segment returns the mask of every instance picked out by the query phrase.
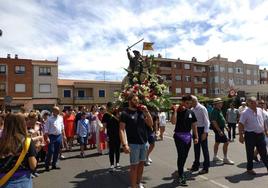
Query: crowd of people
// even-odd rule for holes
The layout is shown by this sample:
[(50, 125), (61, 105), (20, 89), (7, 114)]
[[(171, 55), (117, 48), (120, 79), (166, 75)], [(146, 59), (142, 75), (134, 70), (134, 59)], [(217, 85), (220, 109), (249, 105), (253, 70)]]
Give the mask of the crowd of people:
[[(93, 105), (89, 111), (84, 105), (77, 110), (69, 109), (60, 110), (56, 105), (51, 111), (45, 110), (41, 112), (34, 110), (28, 113), (23, 109), (17, 113), (0, 113), (0, 187), (32, 187), (32, 178), (38, 176), (37, 167), (39, 162), (44, 162), (46, 171), (61, 169), (57, 160), (64, 158), (62, 150), (71, 151), (75, 145), (80, 145), (80, 157), (84, 159), (87, 149), (95, 149), (100, 154), (109, 154), (110, 172), (120, 168), (120, 149), (129, 154), (130, 166), (130, 182), (131, 188), (143, 188), (142, 179), (144, 166), (149, 166), (152, 162), (151, 156), (157, 140), (163, 140), (167, 117), (165, 112), (157, 112), (151, 111), (145, 106), (140, 103), (137, 94), (131, 93), (128, 98), (128, 107), (120, 110), (111, 102), (104, 106)], [(231, 165), (235, 164), (228, 155), (229, 142), (235, 142), (237, 125), (239, 125), (239, 142), (246, 145), (247, 172), (252, 175), (257, 174), (253, 169), (253, 160), (259, 161), (258, 154), (268, 170), (268, 160), (266, 146), (268, 115), (263, 100), (258, 101), (253, 97), (249, 98), (237, 110), (232, 102), (224, 117), (222, 110), (223, 102), (219, 97), (213, 100), (213, 108), (209, 109), (199, 103), (197, 97), (190, 95), (182, 97), (181, 103), (172, 107), (171, 123), (175, 125), (173, 137), (177, 151), (178, 185), (188, 185), (184, 170), (192, 140), (194, 145), (194, 160), (192, 165), (188, 170), (202, 174), (209, 173), (210, 163), (210, 156), (208, 146), (208, 132), (213, 129), (215, 139), (213, 161)], [(221, 142), (223, 146), (223, 159), (218, 154), (218, 149)], [(202, 149), (204, 160), (201, 171), (200, 155)]]

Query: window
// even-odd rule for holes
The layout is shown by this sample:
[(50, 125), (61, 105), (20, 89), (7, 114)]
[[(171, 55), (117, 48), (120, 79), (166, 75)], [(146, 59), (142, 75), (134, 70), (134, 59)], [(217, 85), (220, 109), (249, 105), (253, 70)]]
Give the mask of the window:
[(81, 98), (85, 97), (85, 91), (83, 90), (78, 90), (78, 97), (82, 97)]
[(202, 88), (204, 89), (202, 89), (202, 94), (207, 94), (207, 89)]
[(190, 94), (191, 92), (191, 88), (185, 88), (185, 92), (186, 94)]
[(253, 73), (254, 75), (255, 77), (257, 75), (257, 71), (255, 69)]
[(24, 74), (25, 72), (25, 66), (15, 66), (15, 73), (18, 74)]
[(99, 90), (99, 97), (105, 97), (105, 90)]
[(247, 80), (247, 85), (251, 85), (251, 80)]
[(40, 67), (39, 70), (39, 75), (51, 75), (51, 68), (49, 67)]
[(39, 92), (42, 93), (51, 93), (51, 85), (49, 84), (40, 84), (39, 87)]
[(214, 65), (210, 67), (210, 72), (218, 72), (219, 70), (219, 65)]
[(242, 68), (238, 68), (240, 67), (236, 68), (236, 73), (241, 74), (243, 74)]
[(0, 65), (0, 74), (5, 74), (6, 72), (6, 65)]
[(185, 76), (185, 81), (187, 82), (191, 82), (191, 77), (189, 76)]
[(198, 89), (196, 88), (194, 88), (194, 93), (197, 94), (198, 94)]
[(246, 71), (247, 75), (250, 75), (251, 74), (251, 70), (247, 69)]
[(206, 83), (206, 78), (204, 77), (202, 77), (202, 82), (205, 83)]
[(254, 80), (254, 85), (257, 85), (258, 83), (258, 81), (256, 80)]
[(221, 78), (221, 84), (224, 84), (225, 82), (225, 78)]
[(180, 81), (181, 79), (181, 75), (176, 75), (175, 78), (176, 81)]
[(184, 64), (184, 69), (189, 70), (190, 68), (190, 64)]
[(220, 72), (225, 72), (225, 67), (220, 67)]
[(5, 92), (6, 88), (6, 85), (4, 83), (0, 83), (0, 92)]
[(15, 84), (15, 92), (25, 92), (26, 90), (26, 85), (24, 84)]
[(180, 94), (181, 92), (181, 88), (176, 88), (176, 94)]
[(228, 68), (228, 73), (233, 73), (233, 68), (231, 67)]
[(219, 77), (217, 76), (211, 78), (211, 83), (219, 83)]
[(64, 98), (70, 98), (71, 96), (71, 90), (64, 90), (63, 95), (64, 93)]

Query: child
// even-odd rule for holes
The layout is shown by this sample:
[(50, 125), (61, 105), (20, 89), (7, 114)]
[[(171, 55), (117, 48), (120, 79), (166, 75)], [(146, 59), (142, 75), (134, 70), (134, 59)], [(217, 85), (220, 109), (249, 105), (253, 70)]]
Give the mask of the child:
[(77, 133), (79, 140), (81, 153), (81, 157), (84, 158), (84, 150), (87, 145), (89, 134), (90, 134), (89, 129), (89, 121), (90, 120), (86, 119), (86, 114), (87, 113), (83, 112), (82, 111), (81, 118), (78, 122), (77, 127)]

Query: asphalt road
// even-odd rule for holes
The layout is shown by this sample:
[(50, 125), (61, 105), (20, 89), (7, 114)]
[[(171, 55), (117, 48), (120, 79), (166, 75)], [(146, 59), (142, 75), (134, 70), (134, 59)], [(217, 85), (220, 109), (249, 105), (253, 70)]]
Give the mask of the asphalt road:
[[(77, 147), (74, 151), (64, 153), (65, 160), (61, 160), (59, 166), (63, 169), (59, 170), (52, 170), (49, 172), (44, 172), (43, 168), (39, 169), (40, 175), (38, 178), (34, 178), (34, 188), (85, 188), (125, 188), (129, 186), (129, 178), (128, 174), (129, 156), (121, 152), (121, 158), (120, 163), (122, 167), (120, 171), (108, 172), (109, 164), (108, 155), (100, 155), (96, 153), (96, 150), (87, 150), (85, 159), (79, 158), (79, 148)], [(229, 156), (235, 163), (235, 165), (227, 165), (211, 163), (211, 167), (209, 173), (204, 175), (198, 175), (195, 173), (188, 172), (188, 187), (197, 188), (251, 188), (253, 187), (268, 188), (268, 176), (267, 171), (262, 163), (254, 163), (254, 168), (258, 175), (253, 176), (246, 174), (246, 163), (245, 146), (236, 141), (229, 144)], [(171, 188), (178, 187), (176, 171), (176, 159), (177, 155), (174, 142), (172, 137), (173, 125), (169, 124), (166, 129), (164, 140), (156, 142), (156, 147), (151, 156), (153, 162), (151, 166), (145, 167), (143, 177), (143, 182), (147, 188)], [(211, 159), (213, 156), (213, 149), (214, 137), (211, 132), (209, 135), (209, 148)], [(191, 147), (185, 168), (191, 167), (193, 159), (193, 147)], [(219, 156), (223, 157), (222, 150), (222, 145), (220, 145)], [(203, 159), (201, 156), (201, 162)]]

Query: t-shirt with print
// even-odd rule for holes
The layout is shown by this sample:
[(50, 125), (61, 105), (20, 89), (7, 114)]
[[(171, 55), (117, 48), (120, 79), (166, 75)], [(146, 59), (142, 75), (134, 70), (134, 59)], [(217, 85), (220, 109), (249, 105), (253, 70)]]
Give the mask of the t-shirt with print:
[[(20, 154), (16, 156), (15, 156), (12, 158), (12, 156), (9, 156), (4, 158), (0, 158), (0, 173), (6, 173), (12, 169), (15, 165), (20, 155)], [(31, 140), (30, 146), (28, 150), (27, 154), (26, 154), (24, 159), (16, 172), (20, 171), (21, 170), (30, 170), (28, 159), (30, 157), (36, 156), (36, 152), (34, 142)], [(7, 164), (7, 163), (10, 159), (11, 158), (13, 159)]]
[(107, 134), (109, 138), (109, 140), (113, 140), (120, 139), (119, 134), (119, 122), (117, 118), (116, 118), (114, 114), (106, 113), (103, 115), (102, 122), (102, 123), (106, 123)]
[(210, 118), (211, 122), (214, 121), (216, 121), (219, 127), (219, 128), (223, 129), (225, 126), (225, 119), (222, 113), (222, 111), (216, 108), (215, 107), (211, 113), (211, 117)]
[(147, 143), (148, 139), (147, 134), (145, 119), (144, 115), (142, 111), (136, 110), (134, 111), (127, 108), (121, 114), (120, 118), (120, 122), (122, 122), (126, 124), (126, 128), (127, 139), (129, 144), (143, 144)]
[(196, 117), (193, 111), (189, 109), (185, 109), (185, 110), (178, 112), (177, 113), (177, 119), (175, 128), (174, 132), (190, 132), (192, 127), (191, 127), (193, 123), (197, 122), (197, 121)]

